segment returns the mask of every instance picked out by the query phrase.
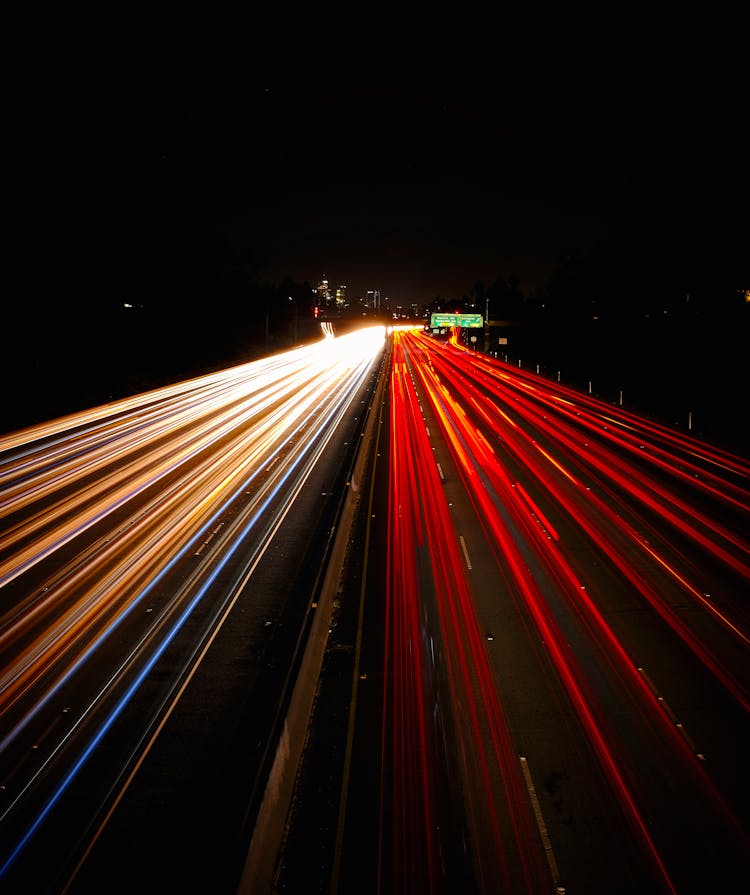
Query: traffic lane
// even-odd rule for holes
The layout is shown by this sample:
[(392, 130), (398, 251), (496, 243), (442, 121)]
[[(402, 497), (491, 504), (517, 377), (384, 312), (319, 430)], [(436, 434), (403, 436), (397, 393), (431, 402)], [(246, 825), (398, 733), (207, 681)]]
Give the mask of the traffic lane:
[[(134, 526), (123, 525), (116, 536), (107, 532), (92, 542), (95, 532), (88, 528), (79, 541), (67, 543), (59, 552), (54, 584), (47, 589), (49, 611), (32, 619), (34, 627), (23, 616), (20, 636), (15, 636), (5, 655), (11, 663), (11, 645), (21, 653), (13, 660), (20, 664), (26, 643), (52, 641), (55, 627), (68, 629), (55, 654), (48, 645), (44, 657), (35, 658), (37, 650), (28, 649), (28, 672), (23, 667), (3, 690), (3, 716), (7, 731), (17, 730), (5, 748), (4, 763), (15, 755), (33, 757), (49, 771), (52, 758), (42, 761), (50, 733), (59, 738), (59, 727), (66, 715), (68, 724), (80, 716), (82, 720), (75, 723), (78, 738), (84, 726), (96, 725), (95, 717), (106, 716), (139, 673), (146, 656), (173, 638), (169, 629), (181, 627), (180, 615), (189, 610), (194, 631), (211, 623), (210, 614), (216, 612), (216, 601), (192, 596), (203, 588), (202, 580), (213, 571), (224, 544), (236, 537), (232, 528), (247, 510), (234, 506), (215, 520), (212, 535), (189, 551), (174, 551), (170, 530), (162, 537), (160, 517), (142, 510), (140, 502), (129, 508), (130, 517), (143, 518), (143, 526), (134, 534)], [(260, 478), (244, 494), (244, 502), (249, 509), (266, 488)], [(284, 495), (279, 494), (265, 505), (270, 515), (283, 511)], [(141, 555), (140, 542), (152, 540), (158, 551), (146, 562)], [(93, 650), (98, 638), (110, 628), (106, 649)], [(245, 548), (245, 554), (264, 548), (254, 535)], [(104, 551), (113, 558), (105, 573), (98, 561)], [(226, 564), (222, 580), (229, 581), (237, 562)], [(59, 667), (57, 684), (52, 685), (47, 667)], [(117, 560), (124, 569), (120, 574), (111, 564), (120, 553), (128, 560)], [(86, 693), (96, 702), (96, 709), (84, 709)], [(105, 574), (111, 582), (109, 591), (100, 593)], [(78, 608), (93, 603), (96, 613)], [(17, 781), (5, 778), (6, 786), (11, 790)], [(169, 562), (168, 574), (160, 571), (167, 558)], [(61, 761), (61, 749), (56, 749), (55, 761)], [(101, 691), (102, 682), (110, 681), (106, 692)], [(136, 534), (138, 539), (135, 553), (131, 543)], [(20, 763), (14, 763), (14, 774), (20, 773)], [(11, 584), (24, 584), (23, 575)]]
[[(681, 828), (680, 817), (674, 814), (673, 814), (670, 820), (668, 825), (678, 831)], [(715, 863), (708, 872), (709, 873), (718, 871)], [(597, 559), (595, 555), (590, 555), (589, 559), (594, 563), (596, 563)], [(688, 873), (695, 872), (694, 866), (691, 870), (687, 871)], [(717, 853), (721, 853), (721, 849), (717, 847)], [(654, 804), (658, 803), (658, 798), (653, 801)], [(731, 846), (730, 848), (730, 863), (731, 861)], [(665, 764), (663, 770), (667, 768)], [(654, 785), (655, 781), (652, 781), (652, 785)], [(736, 846), (736, 839), (735, 841), (735, 848)], [(563, 537), (561, 540), (565, 540)], [(671, 768), (668, 770), (672, 770)]]
[[(182, 854), (184, 836), (198, 817), (197, 829), (208, 835), (216, 828), (225, 831), (227, 842), (236, 843), (237, 830), (217, 822), (212, 809), (204, 815), (190, 808), (196, 785), (210, 805), (207, 787), (224, 765), (214, 752), (216, 768), (204, 767), (200, 773), (184, 773), (194, 756), (187, 757), (185, 744), (198, 743), (210, 753), (210, 746), (202, 742), (200, 733), (214, 741), (214, 733), (223, 738), (228, 756), (233, 754), (233, 718), (244, 716), (246, 753), (260, 761), (277, 707), (280, 681), (285, 680), (289, 665), (284, 660), (300, 631), (299, 613), (307, 613), (308, 599), (293, 607), (296, 577), (300, 587), (310, 586), (310, 573), (325, 548), (326, 525), (344, 487), (345, 457), (356, 443), (359, 410), (355, 408), (322, 462), (298, 501), (299, 513), (285, 517), (283, 530), (295, 535), (278, 536), (274, 547), (243, 594), (241, 602), (232, 612), (238, 619), (239, 640), (226, 667), (220, 658), (214, 667), (215, 679), (209, 674), (210, 697), (198, 700), (197, 715), (209, 725), (187, 723), (186, 732), (169, 741), (181, 759), (161, 763), (154, 779), (165, 783), (142, 795), (149, 808), (133, 825), (126, 821), (125, 826), (139, 831), (150, 829), (154, 839), (140, 839), (144, 855), (153, 854), (153, 842), (169, 843), (175, 854)], [(145, 714), (159, 698), (144, 691), (121, 718), (123, 741), (131, 723), (135, 736)], [(155, 867), (145, 867), (138, 857), (128, 857), (125, 875), (133, 882), (140, 873), (155, 873)], [(191, 870), (178, 861), (171, 865), (158, 857), (155, 865), (164, 869), (165, 880)], [(123, 860), (128, 851), (126, 844), (132, 833), (121, 839), (114, 833), (109, 854)], [(184, 815), (176, 814), (157, 795), (165, 791), (186, 810)], [(167, 660), (154, 686), (171, 674), (169, 663), (181, 652), (177, 645), (171, 661)], [(212, 710), (234, 704), (229, 716), (214, 718)], [(233, 767), (240, 785), (250, 771), (235, 763)], [(90, 782), (95, 789), (106, 778), (103, 774), (91, 773)], [(197, 848), (192, 859), (210, 860), (210, 853)], [(258, 704), (258, 716), (249, 720), (246, 716), (255, 699)], [(175, 836), (164, 831), (179, 826), (180, 820), (187, 824)], [(103, 881), (107, 876), (107, 858), (101, 867)], [(298, 549), (308, 542), (309, 554)], [(227, 780), (219, 797), (226, 798)], [(251, 801), (246, 787), (243, 798)], [(205, 872), (213, 879), (213, 868)], [(249, 810), (245, 803), (242, 814)]]
[[(394, 621), (388, 610), (389, 570), (385, 559), (394, 548), (393, 531), (386, 521), (394, 503), (392, 445), (389, 431), (379, 446), (370, 510), (360, 531), (363, 540), (357, 554), (369, 559), (364, 565), (364, 600), (360, 619), (361, 645), (356, 703), (349, 709), (355, 713), (350, 772), (345, 775), (345, 793), (333, 872), (338, 891), (375, 892), (407, 887), (416, 875), (433, 891), (474, 890), (470, 840), (460, 794), (455, 784), (460, 751), (453, 747), (455, 732), (447, 702), (450, 698), (443, 666), (441, 639), (436, 606), (423, 598), (431, 584), (430, 558), (423, 549), (418, 564), (423, 573), (419, 590), (420, 602), (414, 622), (401, 628), (403, 638), (415, 648), (392, 656), (383, 666), (387, 631)], [(412, 712), (400, 716), (403, 722), (398, 728), (408, 740), (395, 740), (393, 691), (396, 662), (409, 664), (410, 653), (420, 666), (415, 673), (433, 695), (419, 710), (418, 716), (425, 719), (429, 765), (436, 773), (426, 790), (422, 784), (426, 771), (421, 762), (414, 766), (416, 752), (401, 749), (417, 733), (418, 717)], [(409, 830), (404, 830), (402, 813), (412, 811), (426, 800), (437, 808), (439, 823), (433, 828), (425, 829), (425, 815), (418, 814)], [(290, 864), (310, 852), (311, 824), (307, 824), (295, 840)], [(281, 882), (296, 883), (306, 892), (313, 883), (302, 873), (292, 874), (291, 867)], [(416, 856), (434, 853), (439, 850), (442, 862), (439, 870)], [(326, 738), (316, 723), (312, 732), (314, 739)], [(320, 776), (330, 771), (330, 761), (323, 759)], [(400, 689), (403, 699), (411, 700), (408, 690)], [(323, 859), (313, 850), (313, 864)], [(312, 820), (319, 815), (314, 806), (310, 815)], [(408, 464), (402, 468), (408, 477)]]
[[(543, 643), (504, 578), (447, 445), (440, 435), (440, 426), (425, 395), (421, 404), (431, 436), (435, 462), (439, 465), (456, 535), (465, 545), (467, 562), (465, 573), (470, 586), (478, 620), (485, 637), (486, 652), (493, 669), (500, 703), (515, 743), (520, 773), (522, 756), (532, 779), (561, 880), (585, 892), (611, 891), (629, 893), (642, 881), (637, 872), (639, 854), (627, 831), (623, 834), (622, 819), (567, 697), (556, 676)], [(481, 781), (475, 780), (471, 787), (481, 792)], [(614, 842), (619, 843), (614, 855), (610, 853)], [(581, 849), (582, 836), (588, 847)], [(550, 868), (550, 886), (554, 882)]]
[[(470, 828), (497, 829), (497, 805), (486, 787), (478, 798), (472, 791), (458, 792), (452, 783), (463, 776), (463, 763), (482, 749), (471, 724), (455, 725), (456, 714), (480, 721), (488, 710), (468, 675), (461, 651), (469, 647), (457, 631), (456, 617), (465, 611), (466, 599), (458, 552), (450, 527), (447, 509), (413, 387), (411, 363), (400, 339), (395, 340), (392, 398), (388, 569), (386, 663), (387, 688), (384, 701), (384, 725), (390, 748), (384, 750), (384, 825), (390, 824), (386, 861), (392, 890), (448, 891), (467, 882), (469, 869), (489, 872), (489, 857), (477, 863), (462, 845), (478, 842)], [(492, 861), (501, 861), (506, 854), (496, 835)], [(494, 765), (496, 756), (483, 754), (483, 762)]]
[[(693, 543), (690, 551), (680, 526), (670, 527), (632, 500), (628, 501), (588, 468), (588, 454), (567, 451), (533, 427), (530, 431), (533, 445), (539, 444), (567, 474), (561, 481), (568, 497), (555, 502), (527, 476), (524, 481), (537, 502), (544, 502), (545, 518), (551, 519), (556, 530), (566, 521), (565, 502), (577, 497), (585, 515), (576, 515), (584, 524), (577, 533), (569, 527), (563, 541), (567, 556), (578, 569), (583, 582), (594, 568), (611, 575), (591, 588), (610, 626), (629, 655), (639, 657), (639, 667), (670, 692), (669, 704), (704, 711), (704, 721), (714, 715), (708, 726), (704, 723), (694, 729), (695, 740), (702, 742), (705, 734), (717, 743), (717, 731), (724, 729), (724, 743), (717, 754), (726, 754), (747, 720), (745, 694), (748, 690), (747, 665), (741, 654), (746, 649), (741, 614), (727, 614), (723, 607), (737, 606), (745, 589), (736, 572), (717, 575), (710, 542), (703, 551)], [(726, 797), (741, 809), (735, 772), (728, 775), (726, 761), (714, 768), (716, 774), (728, 776), (722, 787)], [(650, 475), (651, 488), (668, 487), (672, 475), (667, 468), (660, 482)], [(602, 549), (600, 557), (591, 555), (589, 540), (593, 533)], [(628, 458), (613, 454), (609, 461), (612, 467), (624, 466)], [(664, 638), (681, 640), (674, 649), (664, 649)], [(722, 515), (716, 518), (717, 539)], [(724, 689), (735, 697), (733, 706)], [(523, 476), (523, 469), (517, 469), (514, 476)], [(625, 576), (632, 587), (623, 586)]]
[(294, 656), (311, 613), (315, 585), (324, 570), (326, 549), (347, 483), (350, 461), (358, 445), (366, 405), (377, 379), (376, 371), (363, 388), (350, 416), (343, 423), (297, 499), (294, 513), (286, 516), (270, 547), (237, 603), (128, 792), (80, 881), (81, 892), (87, 891), (87, 880), (105, 878), (112, 853), (117, 854), (133, 826), (144, 831), (139, 840), (147, 851), (149, 841), (163, 842), (163, 852), (154, 868), (138, 858), (131, 874), (129, 870), (122, 891), (148, 871), (159, 885), (234, 892), (244, 861), (283, 714), (283, 703), (294, 678)]

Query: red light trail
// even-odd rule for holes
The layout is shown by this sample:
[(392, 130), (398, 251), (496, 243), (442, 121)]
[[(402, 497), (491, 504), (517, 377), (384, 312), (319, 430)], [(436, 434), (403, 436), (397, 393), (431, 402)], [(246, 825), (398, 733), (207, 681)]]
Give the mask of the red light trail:
[[(748, 722), (747, 604), (740, 598), (750, 578), (750, 466), (744, 460), (621, 410), (452, 345), (438, 344), (420, 331), (394, 332), (392, 385), (387, 670), (392, 675), (383, 710), (392, 752), (385, 766), (397, 770), (382, 803), (404, 812), (391, 831), (395, 880), (409, 890), (437, 891), (439, 757), (430, 741), (430, 707), (452, 723), (463, 765), (466, 824), (477, 832), (475, 870), (481, 890), (534, 891), (559, 872), (555, 861), (542, 868), (543, 831), (534, 835), (529, 796), (474, 601), (470, 564), (445, 497), (428, 418), (435, 419), (497, 562), (497, 576), (540, 639), (660, 892), (678, 892), (687, 870), (679, 865), (677, 840), (699, 850), (703, 829), (662, 806), (671, 801), (665, 783), (642, 786), (629, 749), (652, 750), (680, 781), (681, 792), (721, 829), (727, 865), (747, 851), (747, 838), (736, 807), (643, 666), (653, 647), (640, 644), (633, 619), (680, 644), (713, 678), (733, 702), (740, 725)], [(718, 523), (711, 506), (738, 520), (736, 527)], [(715, 579), (728, 582), (723, 593), (706, 593)], [(445, 664), (446, 686), (441, 688), (438, 655)], [(613, 613), (615, 597), (629, 609)]]

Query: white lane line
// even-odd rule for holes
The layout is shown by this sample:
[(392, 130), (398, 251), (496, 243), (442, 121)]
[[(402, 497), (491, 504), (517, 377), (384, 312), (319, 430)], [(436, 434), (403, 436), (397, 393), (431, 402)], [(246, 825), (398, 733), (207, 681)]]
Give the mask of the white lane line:
[(538, 800), (526, 757), (520, 756), (521, 765), (536, 821), (554, 883), (556, 895), (564, 895), (566, 889), (559, 883), (559, 873), (556, 861)]
[(461, 546), (464, 554), (466, 564), (468, 569), (471, 570), (472, 568), (471, 562), (469, 557), (468, 552), (463, 536), (461, 534), (460, 539)]

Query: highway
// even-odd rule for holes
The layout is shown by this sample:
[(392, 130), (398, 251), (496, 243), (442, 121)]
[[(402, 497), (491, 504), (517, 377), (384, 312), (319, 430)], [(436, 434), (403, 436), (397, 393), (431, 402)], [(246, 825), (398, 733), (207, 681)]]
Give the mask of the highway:
[[(611, 404), (417, 329), (367, 328), (0, 438), (0, 637), (2, 645), (0, 783), (1, 891), (85, 895), (90, 892), (347, 893), (682, 893), (729, 892), (750, 870), (747, 747), (750, 742), (750, 461)], [(323, 652), (319, 676), (311, 656)]]
[(237, 882), (291, 682), (315, 610), (315, 590), (324, 567), (385, 344), (385, 327), (377, 326), (335, 338), (331, 333), (307, 346), (66, 417), (0, 438), (0, 649), (2, 657), (0, 684), (0, 887), (3, 892), (229, 891)]
[[(750, 466), (746, 460), (544, 378), (414, 331), (394, 333), (378, 463), (363, 538), (364, 583), (352, 582), (351, 597), (357, 608), (331, 650), (329, 682), (303, 778), (313, 797), (301, 795), (275, 879), (280, 891), (332, 892), (695, 893), (733, 891), (750, 869), (747, 755), (749, 736)], [(335, 715), (347, 692), (350, 710), (347, 726)], [(336, 749), (330, 740), (337, 725), (345, 744)], [(320, 780), (331, 781), (327, 800)]]

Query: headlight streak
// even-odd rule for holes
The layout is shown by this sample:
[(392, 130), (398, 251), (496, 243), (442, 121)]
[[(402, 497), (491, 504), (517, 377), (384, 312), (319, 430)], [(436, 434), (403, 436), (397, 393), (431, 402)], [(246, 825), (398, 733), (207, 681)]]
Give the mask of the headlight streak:
[[(131, 598), (124, 612), (115, 617), (115, 622), (106, 627), (80, 661), (84, 661), (119, 625), (142, 600), (153, 590), (178, 561), (191, 553), (232, 501), (247, 488), (264, 469), (256, 468), (247, 478), (239, 482), (214, 513), (183, 547), (163, 546), (161, 533), (157, 530), (149, 541), (144, 541), (141, 534), (141, 526), (154, 524), (147, 518), (127, 528), (127, 538), (138, 546), (138, 553), (129, 556), (108, 575), (117, 587), (120, 577), (119, 568), (124, 572), (128, 566), (163, 569), (136, 598)], [(0, 680), (1, 707), (4, 712), (9, 706), (10, 685), (18, 679), (27, 681), (32, 666), (38, 679), (47, 667), (60, 658), (59, 651), (49, 655), (51, 646), (80, 626), (83, 612), (89, 606), (97, 607), (104, 599), (111, 607), (115, 593), (109, 588), (101, 593), (88, 592), (85, 603), (75, 615), (69, 616), (64, 627), (59, 626), (54, 639), (48, 629), (44, 639), (17, 659), (14, 668), (8, 670)], [(256, 518), (260, 518), (293, 471), (313, 445), (317, 446), (312, 462), (317, 461), (360, 381), (345, 383), (345, 389), (316, 424), (299, 452), (290, 455), (293, 462), (276, 468), (271, 481), (277, 483), (256, 513)], [(232, 480), (240, 476), (247, 467), (252, 467), (257, 459), (252, 453), (237, 465), (229, 477), (221, 479), (218, 486), (201, 500), (201, 505), (212, 507), (217, 503), (223, 490), (228, 490)], [(172, 537), (189, 519), (181, 520), (178, 516), (172, 523), (165, 515), (165, 504), (176, 501), (179, 496), (173, 494), (170, 501), (160, 498), (160, 518), (169, 525)], [(120, 539), (98, 555), (99, 561), (122, 552), (125, 543)], [(24, 717), (23, 724), (13, 730), (0, 744), (4, 749), (37, 712), (32, 712)], [(4, 631), (0, 640), (1, 647), (20, 625), (21, 621)], [(237, 537), (236, 524), (225, 533), (219, 544)], [(302, 430), (304, 421), (293, 430), (285, 430), (284, 438), (292, 437)], [(67, 678), (68, 674), (38, 705), (39, 710)], [(283, 443), (264, 458), (266, 463), (287, 446)], [(155, 558), (149, 566), (144, 566), (150, 551), (156, 551)], [(40, 665), (39, 656), (44, 653), (48, 654), (44, 665)], [(163, 566), (165, 555), (174, 557)], [(222, 465), (228, 460), (225, 453), (221, 459)], [(71, 674), (79, 666), (80, 662), (71, 667)], [(289, 496), (290, 501), (298, 491), (298, 487)], [(253, 509), (258, 503), (257, 498), (250, 505)], [(69, 586), (75, 583), (74, 578), (65, 583)], [(197, 483), (193, 480), (192, 487), (197, 492)], [(241, 532), (238, 537), (243, 538), (248, 532)], [(90, 575), (91, 563), (86, 568)]]
[[(13, 693), (13, 681), (21, 681), (58, 639), (70, 656), (62, 669), (0, 742), (0, 755), (39, 712), (83, 669), (88, 661), (179, 565), (191, 557), (231, 507), (261, 475), (266, 481), (230, 525), (219, 525), (221, 534), (180, 589), (151, 619), (148, 630), (119, 663), (56, 745), (51, 747), (32, 777), (22, 784), (0, 819), (5, 819), (78, 731), (135, 668), (138, 672), (61, 779), (2, 865), (1, 876), (6, 873), (198, 605), (204, 600), (232, 559), (252, 535), (255, 545), (234, 574), (236, 588), (249, 576), (340, 423), (384, 344), (384, 328), (375, 327), (337, 339), (328, 339), (318, 345), (110, 405), (26, 431), (31, 447), (19, 452), (29, 493), (37, 487), (31, 469), (42, 470), (46, 488), (53, 468), (65, 454), (65, 426), (74, 427), (72, 442), (80, 438), (83, 425), (90, 425), (111, 444), (110, 412), (133, 414), (139, 449), (151, 446), (138, 413), (139, 400), (148, 407), (154, 449), (171, 434), (171, 422), (183, 428), (187, 420), (202, 426), (204, 418), (213, 428), (189, 449), (177, 451), (148, 475), (153, 483), (198, 457), (201, 450), (223, 449), (214, 459), (207, 453), (204, 464), (159, 494), (125, 524), (119, 523), (104, 546), (95, 543), (69, 579), (58, 573), (58, 582), (22, 622), (63, 605), (62, 591), (86, 586), (88, 597), (63, 623), (55, 637), (43, 632), (32, 651), (27, 648), (16, 657), (15, 671), (4, 666), (0, 691), (5, 701)], [(23, 630), (21, 618), (7, 612), (0, 633), (7, 646)], [(110, 617), (86, 645), (83, 638), (98, 604)], [(86, 455), (97, 454), (96, 433), (90, 430), (85, 451), (76, 443), (68, 456), (86, 464)], [(210, 614), (209, 633), (235, 594), (233, 590)], [(180, 409), (173, 414), (160, 404), (158, 423), (152, 413), (157, 394), (160, 402), (174, 400)], [(0, 458), (0, 480), (13, 478), (13, 457)], [(98, 589), (90, 590), (91, 561), (97, 561), (103, 575)], [(127, 503), (143, 486), (117, 496), (109, 511)], [(120, 418), (121, 443), (135, 444), (128, 425)], [(16, 435), (0, 440), (0, 446), (26, 444)], [(44, 458), (44, 435), (53, 436), (50, 459)], [(196, 391), (201, 397), (193, 409), (183, 405)], [(251, 386), (259, 397), (241, 409)], [(8, 580), (16, 579), (12, 559), (7, 560)], [(70, 475), (59, 476), (59, 487), (69, 487)], [(78, 640), (84, 647), (77, 657), (72, 653)], [(240, 372), (238, 384), (230, 387), (231, 375)], [(105, 498), (97, 515), (107, 517)], [(126, 544), (132, 544), (131, 554), (120, 557)], [(58, 538), (56, 546), (70, 541), (70, 537)], [(62, 653), (53, 656), (59, 665)]]
[[(110, 513), (113, 507), (121, 505), (137, 493), (145, 489), (240, 426), (251, 421), (254, 417), (267, 412), (280, 398), (271, 388), (270, 395), (261, 401), (255, 400), (241, 414), (232, 407), (220, 414), (210, 430), (170, 455), (165, 455), (153, 469), (144, 468), (139, 477), (133, 480), (132, 467), (125, 465), (118, 471), (67, 498), (51, 508), (47, 505), (41, 513), (23, 520), (23, 524), (7, 532), (0, 540), (0, 550), (8, 550), (28, 532), (39, 528), (43, 519), (61, 514), (67, 507), (72, 513), (82, 506), (89, 495), (97, 499), (84, 517), (77, 516), (66, 525), (58, 526), (56, 530), (26, 548), (23, 563), (15, 554), (4, 564), (0, 562), (0, 587)], [(313, 402), (317, 379), (332, 362), (343, 363), (343, 370), (351, 362), (343, 355), (340, 360), (334, 353), (333, 361), (326, 359), (316, 364), (309, 362), (301, 371), (305, 374), (286, 375), (283, 384), (283, 403), (263, 423), (252, 430), (252, 437), (257, 438), (264, 431), (271, 429), (275, 420), (302, 415)], [(162, 435), (163, 425), (149, 434), (149, 438), (156, 438)], [(57, 484), (69, 485), (69, 475)], [(109, 466), (113, 461), (109, 453), (105, 459)], [(178, 419), (172, 418), (169, 425), (177, 426)], [(303, 403), (303, 395), (309, 399), (307, 407)], [(202, 402), (199, 418), (205, 415)], [(275, 390), (279, 391), (281, 386), (276, 383)]]
[[(41, 767), (0, 817), (0, 823), (19, 801), (78, 728), (111, 691), (113, 686), (132, 668), (137, 666), (140, 670), (105, 719), (60, 784), (49, 798), (0, 871), (0, 879), (40, 826), (120, 715), (193, 612), (200, 603), (239, 548), (286, 483), (311, 450), (315, 448), (289, 497), (268, 525), (269, 530), (275, 530), (287, 513), (314, 464), (324, 449), (335, 427), (334, 415), (339, 415), (346, 406), (346, 395), (329, 414), (326, 423), (334, 423), (333, 428), (326, 424), (327, 436), (321, 443), (310, 441), (279, 480), (272, 491), (244, 524), (244, 529), (232, 537), (230, 549), (223, 551), (221, 560), (214, 565), (210, 574), (172, 625), (143, 662), (136, 663), (143, 652), (146, 641), (138, 643), (89, 704), (84, 714), (78, 718)], [(101, 644), (101, 640), (88, 649), (44, 698), (45, 703), (77, 671)], [(269, 544), (267, 536), (252, 555), (240, 577), (245, 579)], [(177, 689), (190, 666), (191, 660), (199, 651), (202, 643), (198, 643), (184, 664), (183, 673), (171, 684), (170, 693)], [(234, 588), (213, 613), (214, 621), (224, 613), (226, 603), (233, 601), (237, 592)], [(128, 613), (148, 593), (148, 588), (129, 606)], [(0, 753), (12, 739), (12, 734), (0, 743)], [(175, 557), (158, 578), (163, 577), (179, 557)], [(181, 604), (182, 598), (179, 594), (174, 601), (175, 606)], [(159, 629), (161, 620), (157, 619), (153, 628)], [(151, 722), (152, 727), (159, 719), (158, 713)], [(111, 634), (118, 625), (113, 625), (106, 635)], [(162, 706), (168, 702), (168, 695), (164, 695)], [(214, 625), (209, 625), (208, 634), (214, 631)]]
[[(156, 501), (148, 506), (124, 526), (124, 535), (114, 543), (100, 550), (95, 558), (96, 565), (103, 566), (111, 556), (123, 555), (123, 546), (128, 540), (138, 547), (138, 555), (126, 556), (118, 563), (123, 573), (133, 564), (145, 569), (145, 560), (149, 551), (162, 552), (175, 549), (164, 544), (160, 529), (156, 530), (150, 541), (145, 541), (141, 532), (153, 526), (152, 515), (158, 511), (161, 526), (168, 523), (171, 540), (183, 528), (194, 527), (194, 520), (200, 519), (201, 507), (214, 505), (224, 491), (230, 491), (234, 480), (240, 477), (246, 468), (251, 468), (264, 458), (267, 465), (285, 446), (284, 442), (274, 449), (278, 442), (292, 438), (301, 430), (303, 423), (292, 429), (290, 425), (313, 409), (312, 404), (317, 399), (319, 386), (296, 393), (292, 408), (283, 404), (252, 430), (252, 442), (244, 436), (201, 471), (199, 467), (191, 467), (190, 486), (193, 503), (188, 515), (182, 507), (182, 482), (160, 493)], [(0, 646), (6, 647), (15, 630), (22, 624), (27, 628), (29, 622), (50, 601), (60, 599), (60, 593), (45, 594), (41, 605), (25, 609), (23, 618), (15, 624), (8, 625), (0, 634)], [(90, 557), (78, 575), (67, 578), (66, 588), (71, 589), (84, 574), (90, 577), (94, 567), (94, 557)], [(236, 489), (242, 492), (263, 469), (259, 464), (250, 477)], [(95, 591), (86, 594), (86, 605), (94, 606), (100, 601)], [(286, 417), (286, 426), (282, 429), (271, 427), (283, 413)], [(37, 649), (48, 648), (52, 631), (45, 628), (45, 641)], [(201, 479), (206, 479), (207, 484), (200, 502), (196, 502), (196, 496), (201, 494)], [(69, 630), (77, 620), (77, 616), (70, 615), (64, 630)], [(6, 684), (0, 678), (0, 693), (7, 702)], [(262, 433), (267, 433), (260, 447), (252, 447)], [(170, 505), (174, 510), (171, 521), (167, 514)], [(119, 577), (110, 573), (109, 580), (117, 582)], [(229, 464), (235, 454), (237, 458), (236, 466)], [(202, 537), (205, 529), (200, 529), (196, 537)], [(28, 661), (21, 661), (19, 665), (28, 667)], [(210, 476), (215, 476), (215, 484), (211, 484)], [(31, 654), (30, 648), (26, 653), (27, 659)], [(184, 456), (192, 459), (193, 453)]]

